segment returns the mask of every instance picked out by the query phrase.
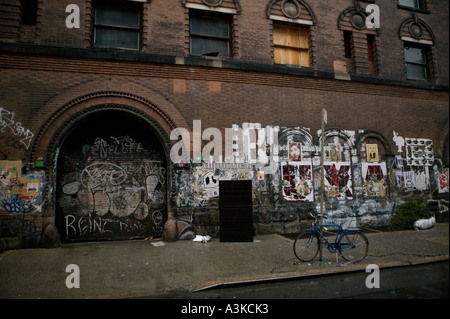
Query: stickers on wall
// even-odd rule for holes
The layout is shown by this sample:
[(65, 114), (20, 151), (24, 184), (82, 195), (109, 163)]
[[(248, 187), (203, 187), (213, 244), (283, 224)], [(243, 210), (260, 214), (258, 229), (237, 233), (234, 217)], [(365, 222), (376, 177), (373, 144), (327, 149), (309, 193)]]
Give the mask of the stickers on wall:
[(405, 138), (406, 146), (406, 155), (407, 165), (412, 166), (432, 166), (434, 161), (433, 150), (433, 145), (432, 140), (428, 139), (420, 138)]
[(45, 175), (43, 171), (36, 171), (32, 173), (22, 174), (22, 161), (7, 161), (0, 161), (0, 213), (26, 213), (34, 211), (41, 211), (42, 207)]

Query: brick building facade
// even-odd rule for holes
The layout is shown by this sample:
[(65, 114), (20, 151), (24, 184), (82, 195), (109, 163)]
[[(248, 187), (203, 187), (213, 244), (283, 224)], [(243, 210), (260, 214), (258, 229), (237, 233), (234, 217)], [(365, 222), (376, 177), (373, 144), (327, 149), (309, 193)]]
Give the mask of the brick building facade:
[[(308, 223), (309, 212), (318, 212), (321, 186), (321, 143), (323, 137), (325, 214), (332, 220), (348, 226), (385, 226), (399, 204), (417, 197), (427, 198), (433, 203), (438, 219), (448, 219), (449, 117), (448, 2), (436, 0), (315, 1), (307, 0), (170, 0), (166, 1), (36, 0), (0, 0), (0, 247), (52, 246), (61, 241), (139, 238), (158, 236), (175, 225), (174, 239), (186, 239), (195, 234), (218, 236), (220, 229), (218, 192), (220, 180), (252, 180), (254, 233), (296, 233)], [(211, 146), (207, 128), (217, 128), (221, 135), (214, 135), (214, 150), (223, 150), (223, 157), (197, 152), (194, 141), (201, 140), (201, 151)], [(251, 152), (241, 143), (247, 135), (268, 158), (263, 162), (251, 162)], [(173, 162), (170, 155), (174, 145), (182, 145), (189, 158)], [(226, 130), (231, 128), (234, 153), (226, 153)], [(321, 129), (323, 108), (328, 116), (323, 135)]]

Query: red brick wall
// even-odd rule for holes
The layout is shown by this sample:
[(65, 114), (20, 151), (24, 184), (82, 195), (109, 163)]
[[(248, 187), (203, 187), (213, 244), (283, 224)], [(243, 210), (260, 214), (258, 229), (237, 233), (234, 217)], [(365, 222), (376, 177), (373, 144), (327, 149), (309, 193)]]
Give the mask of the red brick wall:
[[(402, 21), (412, 15), (413, 11), (397, 8), (395, 1), (385, 0), (376, 1), (381, 10), (381, 29), (377, 39), (381, 76), (352, 81), (334, 79), (335, 66), (345, 61), (342, 30), (338, 28), (338, 15), (352, 5), (354, 1), (307, 1), (316, 18), (312, 33), (313, 68), (309, 74), (299, 68), (273, 66), (272, 25), (265, 12), (270, 1), (240, 1), (233, 24), (235, 54), (232, 61), (188, 56), (188, 17), (187, 0), (151, 1), (144, 4), (143, 52), (91, 49), (90, 20), (91, 1), (73, 0), (81, 9), (81, 29), (66, 29), (65, 24), (65, 5), (59, 0), (40, 0), (37, 25), (25, 28), (17, 23), (17, 10), (20, 1), (10, 2), (0, 0), (0, 27), (9, 24), (13, 27), (0, 29), (0, 97), (0, 108), (14, 117), (14, 129), (3, 124), (0, 128), (0, 160), (22, 160), (24, 164), (43, 158), (47, 169), (51, 167), (63, 132), (70, 133), (69, 120), (102, 104), (124, 104), (139, 116), (143, 114), (154, 121), (162, 139), (167, 138), (174, 127), (192, 128), (193, 120), (202, 119), (202, 129), (216, 127), (222, 130), (247, 122), (309, 129), (313, 144), (318, 145), (317, 132), (320, 128), (321, 109), (325, 107), (328, 112), (327, 129), (348, 130), (355, 131), (357, 139), (361, 132), (375, 132), (387, 142), (386, 149), (397, 150), (392, 138), (394, 130), (404, 137), (417, 137), (433, 140), (434, 157), (444, 158), (444, 164), (448, 166), (448, 5), (443, 1), (429, 1), (429, 13), (417, 12), (418, 17), (429, 25), (435, 36), (435, 83), (406, 82), (402, 42), (397, 34)], [(48, 191), (47, 206), (43, 214), (44, 221), (36, 217), (36, 226), (54, 220), (54, 193)], [(46, 171), (47, 189), (54, 187), (54, 178), (51, 171)], [(29, 146), (23, 141), (25, 132), (33, 137)], [(295, 214), (296, 206), (288, 206), (285, 214)], [(363, 59), (363, 49), (359, 48), (359, 59)], [(7, 5), (13, 13), (5, 15)], [(362, 67), (360, 74), (368, 73)], [(231, 6), (232, 0), (224, 1)], [(360, 2), (364, 7), (369, 2)]]
[[(414, 13), (431, 28), (436, 38), (434, 47), (437, 72), (436, 83), (448, 84), (448, 9), (448, 4), (444, 1), (429, 1), (429, 13), (417, 12), (397, 7), (396, 1), (380, 0), (376, 4), (380, 6), (381, 18), (380, 22), (381, 28), (377, 40), (380, 52), (381, 76), (385, 78), (405, 79), (405, 70), (403, 62), (403, 45), (399, 37), (399, 28), (404, 19), (411, 17)], [(144, 52), (177, 56), (185, 56), (188, 39), (188, 10), (185, 6), (186, 1), (170, 0), (162, 2), (151, 1), (143, 4), (144, 8), (143, 44), (142, 48)], [(269, 1), (240, 1), (235, 19), (235, 40), (238, 52), (234, 59), (244, 62), (272, 63), (271, 42), (271, 22), (266, 13)], [(90, 46), (90, 38), (91, 0), (75, 0), (70, 2), (79, 6), (81, 14), (80, 29), (66, 29), (65, 20), (68, 15), (65, 11), (67, 3), (54, 0), (39, 0), (38, 20), (34, 42), (45, 45), (72, 47), (83, 47)], [(320, 70), (334, 70), (335, 61), (343, 61), (343, 41), (342, 30), (338, 30), (338, 20), (340, 13), (354, 5), (352, 0), (341, 1), (306, 1), (316, 18), (313, 34), (314, 66)], [(3, 25), (0, 38), (10, 41), (21, 36), (23, 41), (30, 40), (30, 30), (18, 23), (19, 1), (1, 1), (0, 25)], [(361, 1), (360, 3), (363, 8), (370, 3)], [(231, 1), (225, 5), (232, 8)], [(187, 3), (196, 3), (194, 0)]]

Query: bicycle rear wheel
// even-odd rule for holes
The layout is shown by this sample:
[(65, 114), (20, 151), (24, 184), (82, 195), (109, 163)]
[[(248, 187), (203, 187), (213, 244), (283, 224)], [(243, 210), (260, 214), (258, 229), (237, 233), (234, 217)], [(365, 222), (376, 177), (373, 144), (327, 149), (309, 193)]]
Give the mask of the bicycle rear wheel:
[(319, 239), (317, 235), (312, 232), (313, 231), (308, 230), (300, 233), (294, 242), (293, 248), (295, 256), (301, 261), (306, 262), (310, 261), (315, 258), (319, 250)]
[(367, 237), (359, 231), (355, 230), (350, 230), (343, 233), (339, 239), (338, 243), (339, 251), (341, 255), (345, 260), (349, 261), (356, 262), (360, 261), (365, 258), (368, 252), (368, 245), (369, 245)]

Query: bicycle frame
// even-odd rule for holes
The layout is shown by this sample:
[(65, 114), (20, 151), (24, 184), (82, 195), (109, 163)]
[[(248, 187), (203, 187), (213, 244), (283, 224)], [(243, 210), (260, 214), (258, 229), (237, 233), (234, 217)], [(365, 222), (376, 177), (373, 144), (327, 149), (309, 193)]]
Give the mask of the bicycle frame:
[[(367, 256), (369, 245), (369, 241), (363, 232), (359, 229), (355, 228), (345, 229), (339, 224), (334, 224), (318, 223), (318, 219), (314, 219), (310, 228), (304, 229), (297, 237), (294, 242), (294, 253), (298, 259), (304, 262), (311, 261), (317, 254), (321, 247), (327, 248), (331, 252), (341, 256), (346, 260), (356, 262), (360, 261)], [(322, 228), (332, 228), (337, 229), (336, 234), (333, 230), (334, 241), (332, 240), (332, 236), (328, 236)], [(326, 236), (331, 238), (327, 240)], [(307, 249), (312, 246), (311, 250)]]
[[(312, 229), (305, 229), (308, 231), (312, 231), (313, 233), (313, 237), (316, 233), (317, 234), (326, 242), (327, 246), (331, 246), (334, 249), (338, 249), (337, 244), (339, 239), (345, 232), (341, 225), (333, 224), (316, 224), (314, 221)], [(329, 242), (318, 228), (319, 227), (334, 227), (338, 229), (333, 243)]]

